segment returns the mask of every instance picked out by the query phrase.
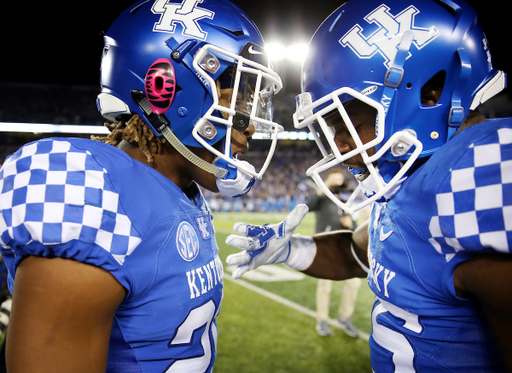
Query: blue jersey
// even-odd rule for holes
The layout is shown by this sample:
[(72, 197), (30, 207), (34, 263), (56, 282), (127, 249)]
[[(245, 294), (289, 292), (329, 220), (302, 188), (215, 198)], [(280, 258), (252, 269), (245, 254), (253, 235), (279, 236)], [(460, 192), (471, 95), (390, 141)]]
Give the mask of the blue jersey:
[(112, 328), (107, 372), (120, 372), (211, 372), (216, 354), (217, 328), (215, 318), (219, 312), (223, 287), (223, 272), (214, 235), (212, 216), (197, 185), (193, 184), (188, 195), (157, 171), (131, 158), (124, 152), (112, 146), (86, 139), (46, 139), (25, 146), (9, 157), (0, 170), (0, 238), (3, 256), (9, 271), (9, 285), (12, 290), (17, 264), (28, 255), (69, 258), (103, 268), (111, 273), (127, 291), (126, 297), (116, 312)]
[(476, 302), (456, 296), (453, 279), (454, 269), (478, 253), (496, 253), (510, 254), (512, 246), (512, 120), (488, 120), (464, 130), (437, 151), (427, 162), (408, 177), (390, 201), (384, 204), (375, 204), (370, 227), (370, 248), (369, 257), (371, 269), (367, 282), (377, 297), (372, 313), (371, 359), (374, 372), (503, 372), (497, 349), (483, 315)]

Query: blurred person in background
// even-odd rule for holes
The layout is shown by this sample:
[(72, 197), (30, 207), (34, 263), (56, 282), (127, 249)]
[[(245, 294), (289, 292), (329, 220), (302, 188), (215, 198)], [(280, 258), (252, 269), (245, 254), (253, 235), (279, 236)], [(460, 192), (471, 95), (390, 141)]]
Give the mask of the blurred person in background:
[[(315, 228), (316, 233), (335, 231), (343, 229), (353, 230), (356, 227), (351, 215), (347, 214), (335, 204), (314, 184), (315, 186), (315, 193), (307, 199), (306, 204), (311, 212), (315, 212), (316, 221)], [(346, 334), (352, 337), (358, 337), (360, 332), (353, 324), (351, 318), (354, 312), (361, 281), (359, 277), (343, 281), (343, 294), (340, 303), (336, 320), (336, 325), (345, 331)], [(317, 323), (315, 329), (320, 336), (329, 336), (333, 333), (328, 323), (329, 319), (330, 302), (333, 285), (333, 281), (323, 279), (319, 279), (317, 284), (316, 297)], [(341, 194), (345, 179), (341, 170), (334, 170), (329, 172), (325, 182), (327, 188), (332, 191), (336, 197)]]

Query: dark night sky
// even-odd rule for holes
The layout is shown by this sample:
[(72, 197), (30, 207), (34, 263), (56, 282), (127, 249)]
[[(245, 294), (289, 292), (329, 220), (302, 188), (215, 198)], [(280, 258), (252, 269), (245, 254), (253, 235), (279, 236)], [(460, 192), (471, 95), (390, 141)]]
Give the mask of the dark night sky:
[[(14, 81), (48, 83), (88, 85), (98, 85), (100, 59), (102, 48), (101, 32), (107, 29), (120, 11), (132, 4), (134, 0), (96, 0), (59, 2), (29, 0), (25, 1), (10, 2), (0, 10), (0, 58), (0, 81)], [(288, 38), (282, 41), (290, 43), (300, 40), (307, 41), (321, 23), (341, 2), (329, 0), (312, 0), (307, 2), (296, 0), (237, 0), (232, 1), (241, 8), (256, 22), (267, 42), (276, 34)], [(488, 0), (485, 7), (474, 1), (470, 1), (480, 13), (480, 21), (489, 39), (495, 67), (507, 71), (512, 64), (509, 51), (510, 41), (505, 24), (510, 23), (506, 9), (491, 4), (493, 3), (503, 5), (502, 1)]]

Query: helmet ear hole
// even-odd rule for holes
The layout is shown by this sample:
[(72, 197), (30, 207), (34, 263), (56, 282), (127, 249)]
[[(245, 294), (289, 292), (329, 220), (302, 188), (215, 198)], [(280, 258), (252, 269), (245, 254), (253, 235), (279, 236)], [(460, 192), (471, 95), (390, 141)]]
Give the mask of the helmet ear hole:
[(421, 101), (422, 105), (429, 106), (433, 106), (437, 104), (440, 98), (444, 88), (446, 77), (446, 71), (442, 70), (437, 73), (428, 80), (423, 86), (421, 90)]
[(153, 62), (146, 75), (145, 80), (146, 96), (153, 112), (158, 114), (162, 114), (166, 112), (172, 104), (176, 90), (176, 82), (174, 69), (170, 60), (161, 58)]
[(164, 82), (162, 77), (156, 77), (155, 80), (155, 86), (157, 90), (162, 90), (164, 85)]

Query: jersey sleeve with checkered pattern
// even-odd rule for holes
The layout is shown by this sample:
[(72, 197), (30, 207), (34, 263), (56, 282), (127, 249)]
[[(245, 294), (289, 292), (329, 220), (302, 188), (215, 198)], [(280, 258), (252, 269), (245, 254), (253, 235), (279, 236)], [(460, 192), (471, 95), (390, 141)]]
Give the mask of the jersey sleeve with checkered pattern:
[[(18, 262), (25, 255), (59, 256), (70, 257), (80, 256), (82, 252), (71, 247), (89, 244), (100, 247), (111, 255), (118, 263), (122, 264), (126, 255), (133, 251), (140, 241), (140, 237), (119, 203), (119, 196), (111, 184), (107, 170), (98, 164), (89, 151), (75, 146), (69, 141), (48, 139), (30, 144), (23, 147), (7, 159), (0, 170), (0, 242), (4, 248), (4, 255), (16, 253)], [(110, 257), (105, 256), (104, 261)]]
[(429, 227), (432, 237), (430, 241), (438, 251), (448, 248), (448, 257), (461, 250), (477, 251), (486, 250), (492, 250), (504, 253), (511, 253), (512, 246), (512, 128), (502, 128), (488, 136), (470, 145), (466, 155), (453, 165), (450, 172), (441, 184), (436, 197), (437, 207), (437, 215), (432, 217)]

